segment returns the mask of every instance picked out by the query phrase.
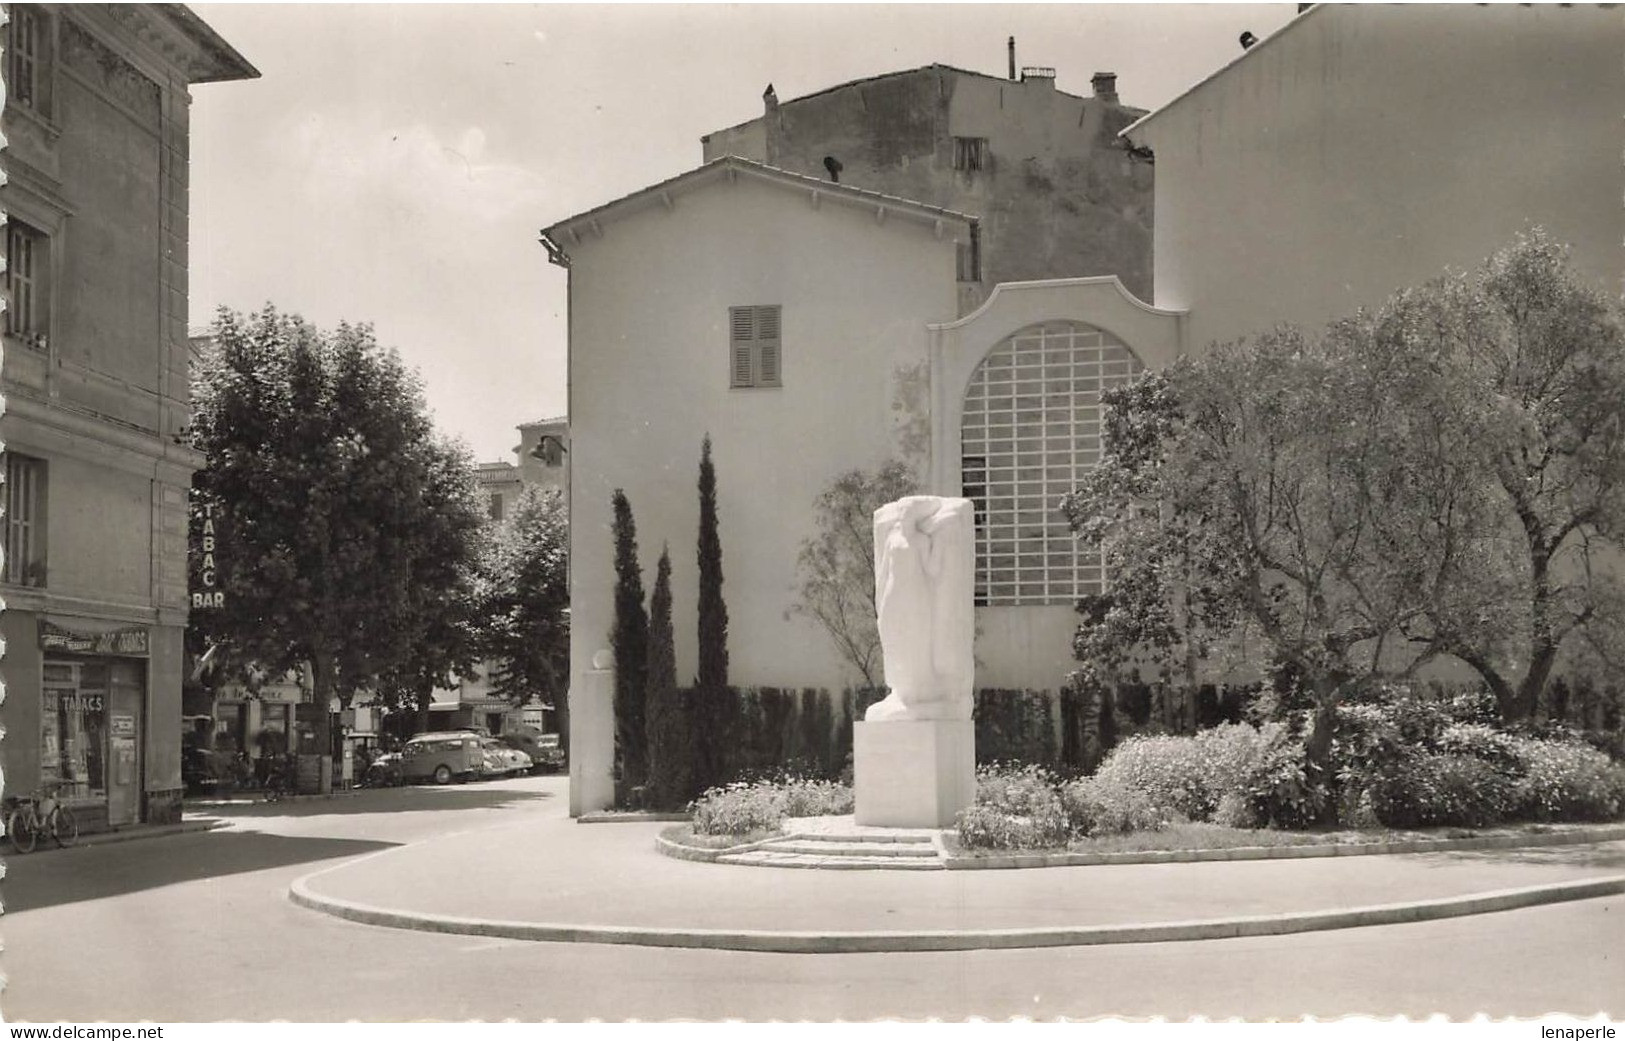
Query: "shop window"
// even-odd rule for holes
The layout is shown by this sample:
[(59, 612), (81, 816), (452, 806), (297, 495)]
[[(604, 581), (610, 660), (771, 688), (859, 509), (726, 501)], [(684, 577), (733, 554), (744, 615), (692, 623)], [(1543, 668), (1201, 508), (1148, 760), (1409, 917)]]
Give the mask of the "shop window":
[(106, 706), (109, 676), (108, 666), (100, 664), (72, 665), (47, 661), (44, 666), (43, 701), (41, 720), (41, 783), (47, 786), (56, 785), (66, 799), (101, 799), (107, 796), (106, 761)]
[(12, 585), (40, 588), (46, 586), (46, 509), (47, 465), (44, 460), (9, 452), (5, 456), (5, 542), (4, 581)]

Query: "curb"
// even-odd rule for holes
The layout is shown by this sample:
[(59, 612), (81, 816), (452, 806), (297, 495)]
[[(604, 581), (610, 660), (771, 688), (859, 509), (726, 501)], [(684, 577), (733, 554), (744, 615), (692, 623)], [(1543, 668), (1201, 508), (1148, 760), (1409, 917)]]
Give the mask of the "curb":
[(658, 822), (685, 822), (691, 819), (688, 813), (640, 811), (617, 812), (599, 811), (590, 811), (575, 818), (576, 823), (585, 824), (641, 823)]
[[(229, 822), (221, 820), (199, 820), (170, 825), (141, 826), (119, 830), (89, 833), (81, 836), (72, 846), (60, 848), (71, 849), (210, 831), (227, 827)], [(35, 856), (40, 853), (52, 852), (56, 849), (37, 848), (30, 854), (18, 853), (7, 840), (1, 848), (11, 858)]]
[(521, 922), (414, 913), (366, 905), (314, 893), (306, 883), (329, 869), (298, 878), (289, 888), (290, 901), (305, 908), (363, 924), (431, 932), (538, 941), (592, 943), (784, 953), (861, 953), (953, 951), (1189, 941), (1273, 935), (1424, 921), (1487, 913), (1625, 893), (1625, 875), (1481, 893), (1469, 896), (1323, 912), (1294, 913), (1165, 923), (1086, 927), (969, 931), (889, 931), (821, 933), (748, 930), (669, 929)]

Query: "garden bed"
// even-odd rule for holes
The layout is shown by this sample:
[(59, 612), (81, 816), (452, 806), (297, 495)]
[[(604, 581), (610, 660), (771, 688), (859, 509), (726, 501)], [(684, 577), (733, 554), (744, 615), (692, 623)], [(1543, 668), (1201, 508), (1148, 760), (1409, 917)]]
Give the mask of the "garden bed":
[(722, 851), (783, 837), (787, 834), (782, 828), (753, 830), (742, 834), (696, 834), (691, 823), (680, 823), (662, 830), (660, 838), (668, 842), (691, 849), (711, 851)]
[[(1625, 824), (1567, 824), (1525, 823), (1475, 829), (1461, 828), (1292, 831), (1232, 828), (1209, 823), (1184, 822), (1159, 831), (1144, 831), (1077, 839), (1063, 846), (1017, 850), (966, 847), (951, 828), (943, 834), (944, 848), (952, 858), (998, 860), (1071, 854), (1131, 861), (1138, 853), (1220, 853), (1244, 850), (1260, 858), (1287, 847), (1322, 848), (1345, 852), (1405, 852), (1432, 847), (1472, 848), (1468, 842), (1486, 847), (1625, 840)], [(1220, 856), (1201, 859), (1233, 859)]]

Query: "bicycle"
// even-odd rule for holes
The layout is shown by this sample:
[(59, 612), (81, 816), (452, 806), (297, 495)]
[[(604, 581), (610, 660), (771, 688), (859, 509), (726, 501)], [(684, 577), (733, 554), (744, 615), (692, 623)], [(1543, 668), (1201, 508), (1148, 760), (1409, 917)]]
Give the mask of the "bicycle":
[(33, 852), (41, 835), (49, 835), (60, 849), (74, 844), (78, 837), (78, 824), (72, 810), (57, 797), (60, 785), (44, 785), (33, 794), (15, 799), (16, 804), (7, 817), (4, 830), (18, 854)]
[(291, 764), (286, 756), (279, 756), (272, 760), (268, 766), (263, 788), (267, 802), (277, 802), (292, 792), (294, 779)]

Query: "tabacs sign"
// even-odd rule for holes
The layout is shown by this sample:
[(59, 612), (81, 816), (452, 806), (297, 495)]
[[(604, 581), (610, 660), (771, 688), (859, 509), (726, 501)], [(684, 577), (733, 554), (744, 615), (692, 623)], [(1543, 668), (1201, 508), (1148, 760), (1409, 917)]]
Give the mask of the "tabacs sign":
[(214, 504), (205, 504), (201, 537), (202, 558), (199, 579), (202, 589), (191, 593), (191, 609), (223, 609), (225, 600), (224, 591), (217, 588), (217, 576), (215, 556), (217, 545), (217, 536), (213, 514)]
[(147, 656), (149, 652), (148, 630), (144, 627), (130, 627), (106, 632), (92, 633), (76, 632), (43, 620), (39, 624), (39, 641), (41, 649), (71, 653), (130, 656)]

